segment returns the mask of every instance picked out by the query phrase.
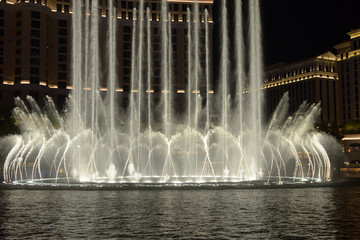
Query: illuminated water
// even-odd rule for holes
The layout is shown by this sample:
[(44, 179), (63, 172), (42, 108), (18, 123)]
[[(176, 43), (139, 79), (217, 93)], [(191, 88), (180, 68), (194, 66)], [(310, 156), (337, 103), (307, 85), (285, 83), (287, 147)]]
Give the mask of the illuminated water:
[[(155, 92), (152, 82), (153, 67), (151, 45), (153, 27), (150, 21), (150, 10), (143, 11), (144, 1), (139, 1), (140, 10), (134, 11), (132, 38), (130, 91), (121, 95), (128, 95), (129, 105), (125, 108), (119, 106), (119, 91), (117, 69), (123, 65), (116, 60), (117, 20), (113, 17), (115, 12), (111, 1), (107, 22), (108, 32), (105, 43), (106, 47), (105, 60), (100, 57), (98, 1), (74, 1), (73, 11), (72, 74), (73, 91), (67, 107), (68, 112), (64, 115), (59, 114), (51, 98), (46, 99), (46, 109), (40, 109), (36, 102), (30, 97), (24, 102), (17, 97), (13, 114), (22, 131), (22, 135), (5, 137), (0, 143), (7, 151), (4, 167), (4, 180), (8, 183), (34, 181), (38, 183), (52, 179), (55, 184), (64, 179), (68, 183), (80, 182), (143, 183), (170, 183), (174, 184), (189, 183), (222, 183), (261, 180), (268, 182), (275, 177), (279, 184), (283, 184), (283, 178), (299, 181), (331, 181), (331, 162), (336, 160), (333, 153), (342, 151), (335, 139), (312, 129), (321, 111), (320, 104), (303, 104), (293, 116), (288, 115), (289, 98), (285, 95), (269, 122), (264, 124), (262, 87), (263, 77), (260, 13), (259, 0), (249, 1), (249, 43), (244, 45), (243, 20), (239, 14), (236, 19), (235, 29), (228, 29), (226, 3), (222, 1), (220, 73), (219, 85), (214, 95), (210, 81), (209, 36), (208, 23), (199, 23), (199, 7), (197, 3), (186, 15), (192, 20), (187, 23), (188, 84), (184, 94), (185, 112), (177, 112), (173, 63), (172, 25), (169, 19), (167, 1), (161, 0), (161, 18), (159, 22), (161, 54), (160, 73), (161, 86), (159, 92)], [(237, 70), (233, 74), (229, 68), (230, 50), (234, 47)], [(234, 31), (237, 40), (235, 46), (230, 45), (228, 31)], [(240, 1), (235, 1), (237, 12), (242, 12)], [(236, 88), (235, 95), (231, 99), (230, 94), (232, 88)], [(205, 55), (205, 67), (201, 62), (201, 54)], [(204, 15), (207, 20), (209, 15), (205, 9)], [(219, 120), (210, 120), (214, 114)], [(231, 78), (237, 79), (231, 86)], [(104, 74), (99, 68), (107, 69)], [(201, 30), (207, 34), (202, 37)]]
[(61, 238), (74, 239), (83, 238), (152, 239), (277, 239), (360, 239), (360, 209), (358, 205), (360, 201), (360, 187), (349, 187), (347, 188), (319, 188), (239, 190), (188, 190), (180, 191), (176, 190), (154, 191), (96, 191), (0, 190), (0, 239), (57, 239)]

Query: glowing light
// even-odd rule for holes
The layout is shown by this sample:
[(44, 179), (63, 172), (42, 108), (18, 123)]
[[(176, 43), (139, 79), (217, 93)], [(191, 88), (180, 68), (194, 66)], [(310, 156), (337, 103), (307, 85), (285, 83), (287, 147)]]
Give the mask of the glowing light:
[(341, 140), (343, 141), (360, 140), (360, 134), (354, 134), (352, 135), (345, 135), (345, 137)]
[(21, 80), (21, 82), (19, 83), (24, 84), (30, 84), (30, 80)]

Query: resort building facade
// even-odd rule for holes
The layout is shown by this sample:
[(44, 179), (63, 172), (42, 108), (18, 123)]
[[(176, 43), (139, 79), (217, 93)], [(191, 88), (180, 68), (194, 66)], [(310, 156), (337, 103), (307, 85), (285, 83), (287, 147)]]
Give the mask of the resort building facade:
[[(72, 0), (1, 0), (0, 5), (0, 108), (12, 108), (15, 96), (19, 96), (23, 98), (30, 95), (41, 104), (46, 95), (51, 96), (59, 107), (63, 106), (72, 87), (71, 76), (72, 29), (71, 25), (72, 17)], [(263, 88), (265, 96), (265, 105), (268, 117), (274, 111), (285, 92), (289, 92), (290, 102), (290, 113), (294, 113), (303, 102), (314, 103), (321, 103), (322, 112), (319, 121), (329, 127), (340, 126), (351, 120), (360, 120), (359, 79), (358, 75), (360, 60), (360, 30), (355, 30), (348, 33), (350, 40), (336, 45), (337, 55), (327, 52), (315, 57), (292, 63), (279, 63), (266, 68)], [(172, 69), (178, 102), (180, 106), (185, 96), (189, 74), (188, 67), (188, 18), (187, 14), (188, 8), (193, 11), (195, 0), (168, 0), (168, 9), (171, 14), (171, 36), (173, 56)], [(139, 9), (139, 0), (114, 0), (117, 20), (117, 74), (120, 100), (125, 106), (130, 91), (133, 21), (137, 18), (135, 9)], [(145, 7), (150, 9), (152, 58), (152, 84), (151, 91), (155, 97), (161, 93), (161, 37), (160, 24), (161, 0), (145, 0)], [(214, 66), (212, 59), (213, 51), (217, 46), (213, 46), (214, 33), (213, 4), (219, 4), (219, 1), (207, 0), (199, 0), (200, 35), (200, 54), (205, 55), (204, 47), (205, 39), (205, 9), (209, 11), (208, 23), (209, 29), (210, 69), (216, 69), (210, 75), (214, 74), (218, 66)], [(109, 0), (98, 0), (100, 35), (105, 37), (107, 33), (107, 17), (109, 13)], [(106, 51), (106, 44), (100, 39), (101, 49), (101, 60), (105, 59)], [(206, 90), (204, 85), (194, 91), (202, 93)], [(205, 56), (200, 56), (201, 66), (205, 66)], [(213, 84), (213, 75), (209, 81)], [(210, 91), (214, 92), (214, 85)]]
[[(0, 107), (8, 107), (12, 105), (14, 97), (19, 96), (24, 98), (29, 94), (41, 103), (46, 95), (51, 96), (57, 105), (62, 106), (72, 87), (71, 78), (72, 24), (72, 1), (68, 0), (8, 0), (0, 2)], [(168, 9), (171, 16), (171, 36), (173, 56), (173, 69), (176, 92), (181, 95), (185, 92), (188, 76), (187, 58), (188, 27), (187, 10), (193, 11), (195, 1), (183, 0), (168, 0)], [(136, 18), (136, 11), (139, 7), (139, 0), (114, 0), (114, 5), (116, 9), (117, 23), (117, 75), (121, 98), (126, 98), (130, 89), (132, 34), (133, 22)], [(145, 0), (145, 8), (150, 8), (152, 59), (152, 88), (154, 93), (161, 92), (160, 85), (161, 40), (160, 29), (161, 0)], [(199, 0), (200, 36), (200, 49), (205, 48), (205, 8), (208, 12), (209, 40), (209, 49), (212, 49), (212, 31), (213, 27), (212, 10), (213, 0)], [(109, 0), (98, 0), (100, 18), (99, 22), (100, 36), (106, 36), (107, 32), (107, 17), (109, 13)], [(107, 53), (105, 44), (100, 37), (101, 59), (105, 59)], [(205, 65), (205, 56), (200, 56), (201, 65)], [(206, 51), (201, 51), (204, 55)]]
[(339, 95), (340, 109), (341, 113), (340, 115), (342, 124), (347, 122), (356, 120), (360, 120), (360, 83), (359, 79), (360, 63), (360, 28), (349, 32), (348, 34), (350, 38), (350, 40), (345, 41), (333, 47), (337, 50), (337, 66), (339, 77)]
[(340, 117), (339, 119), (340, 110), (338, 98), (338, 74), (336, 70), (336, 56), (329, 51), (318, 56), (304, 60), (289, 64), (285, 63), (280, 63), (269, 66), (265, 69), (265, 82), (263, 86), (265, 97), (266, 108), (269, 115), (274, 111), (284, 94), (288, 92), (290, 98), (289, 109), (290, 113), (295, 113), (303, 102), (311, 104), (321, 103), (322, 112), (318, 123), (325, 123), (328, 127), (340, 125)]

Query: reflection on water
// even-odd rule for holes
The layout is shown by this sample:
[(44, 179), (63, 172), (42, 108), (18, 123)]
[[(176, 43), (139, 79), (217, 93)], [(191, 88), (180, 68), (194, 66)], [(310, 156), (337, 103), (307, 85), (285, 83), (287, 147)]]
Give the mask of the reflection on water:
[(0, 191), (0, 239), (49, 238), (79, 238), (83, 237), (100, 238), (137, 238), (145, 239), (167, 238), (230, 239), (236, 238), (253, 239), (360, 239), (360, 187), (341, 188), (271, 189), (245, 190), (206, 190), (194, 191), (190, 190), (138, 191), (54, 191), (5, 190)]

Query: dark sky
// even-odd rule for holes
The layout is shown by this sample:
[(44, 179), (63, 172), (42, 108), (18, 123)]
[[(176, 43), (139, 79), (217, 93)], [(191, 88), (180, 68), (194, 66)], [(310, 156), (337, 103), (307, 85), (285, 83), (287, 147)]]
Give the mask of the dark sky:
[(264, 55), (264, 64), (268, 65), (279, 62), (291, 62), (308, 58), (329, 50), (333, 50), (333, 46), (348, 39), (346, 33), (353, 29), (360, 28), (360, 0), (260, 0), (261, 5), (262, 19)]

